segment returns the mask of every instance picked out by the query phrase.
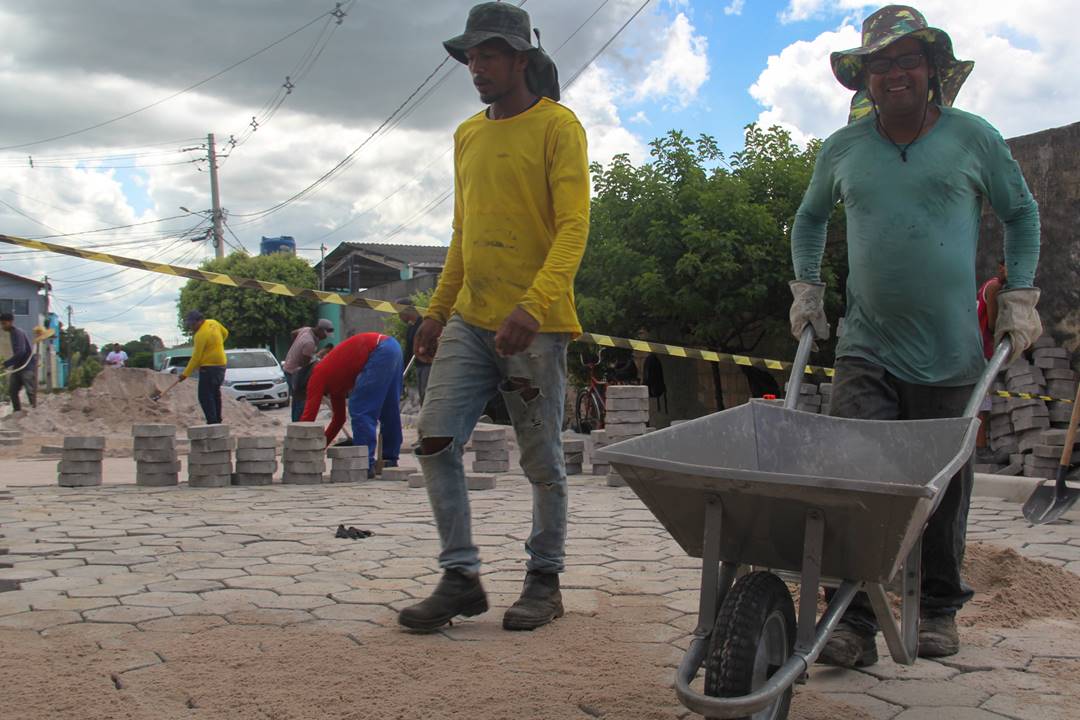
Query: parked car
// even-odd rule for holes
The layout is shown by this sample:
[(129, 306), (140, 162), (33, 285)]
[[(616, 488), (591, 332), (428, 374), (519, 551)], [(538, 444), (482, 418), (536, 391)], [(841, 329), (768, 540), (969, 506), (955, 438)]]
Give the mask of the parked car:
[(283, 369), (277, 359), (266, 349), (235, 349), (226, 351), (227, 363), (223, 391), (236, 399), (247, 401), (259, 407), (272, 406), (285, 407), (289, 405), (290, 399), (289, 389)]
[(180, 375), (190, 360), (190, 356), (173, 356), (166, 359), (159, 371), (160, 372), (176, 375)]

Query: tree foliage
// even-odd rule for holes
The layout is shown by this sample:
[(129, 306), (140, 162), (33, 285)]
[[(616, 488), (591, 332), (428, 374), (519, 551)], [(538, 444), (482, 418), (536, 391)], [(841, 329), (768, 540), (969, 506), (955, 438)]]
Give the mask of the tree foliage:
[[(592, 165), (595, 190), (589, 243), (575, 286), (583, 325), (590, 331), (700, 346), (736, 353), (793, 351), (787, 319), (791, 298), (788, 283), (793, 276), (790, 252), (790, 229), (811, 175), (820, 142), (814, 141), (801, 150), (784, 129), (747, 126), (744, 149), (725, 158), (713, 138), (703, 135), (695, 140), (676, 130), (651, 142), (651, 161), (635, 167), (626, 155), (616, 156), (608, 166)], [(834, 272), (843, 264), (843, 253), (832, 247), (823, 272), (829, 284), (828, 305), (834, 309), (840, 300)]]
[[(190, 310), (199, 310), (207, 317), (220, 321), (229, 331), (228, 345), (232, 347), (263, 346), (272, 343), (275, 337), (288, 334), (291, 329), (310, 323), (316, 312), (317, 301), (290, 297), (199, 281), (191, 280), (181, 290), (178, 305), (178, 323), (184, 331), (183, 318)], [(286, 253), (252, 256), (238, 252), (221, 259), (204, 262), (199, 268), (209, 271), (308, 288), (318, 287), (315, 271), (306, 260)]]
[(59, 354), (60, 358), (70, 363), (76, 358), (85, 358), (98, 354), (98, 347), (91, 342), (89, 334), (82, 328), (71, 326), (61, 327), (60, 338), (60, 347)]

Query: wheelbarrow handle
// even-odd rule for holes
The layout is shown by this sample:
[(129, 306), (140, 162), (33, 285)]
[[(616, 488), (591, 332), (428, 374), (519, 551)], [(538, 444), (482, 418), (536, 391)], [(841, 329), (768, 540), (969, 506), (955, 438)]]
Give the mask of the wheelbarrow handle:
[(974, 388), (963, 413), (963, 417), (972, 418), (977, 416), (983, 400), (996, 376), (1012, 354), (1012, 345), (1011, 338), (1006, 334), (996, 348)]
[(796, 409), (801, 387), (806, 371), (806, 369), (815, 338), (812, 326), (807, 324), (802, 332), (793, 364), (784, 401), (784, 409)]
[[(963, 417), (975, 417), (994, 379), (1006, 363), (1012, 352), (1012, 340), (1007, 334), (997, 346), (974, 388), (963, 413)], [(813, 328), (808, 324), (803, 331), (793, 363), (784, 404), (785, 409), (795, 409), (798, 401), (801, 386), (814, 339)]]

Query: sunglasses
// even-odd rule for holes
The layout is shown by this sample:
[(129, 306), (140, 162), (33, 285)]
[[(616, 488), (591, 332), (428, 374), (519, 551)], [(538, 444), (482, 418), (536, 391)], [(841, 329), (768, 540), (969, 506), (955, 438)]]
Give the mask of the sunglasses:
[(894, 64), (901, 69), (907, 70), (911, 70), (920, 66), (924, 60), (924, 55), (921, 53), (911, 53), (892, 58), (885, 57), (868, 60), (864, 65), (870, 74), (880, 75), (888, 73)]

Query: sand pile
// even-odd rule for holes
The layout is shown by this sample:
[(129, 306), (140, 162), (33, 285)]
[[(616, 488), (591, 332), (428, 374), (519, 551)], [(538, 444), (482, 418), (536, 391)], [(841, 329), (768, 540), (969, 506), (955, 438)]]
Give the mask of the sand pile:
[(1018, 627), (1028, 620), (1040, 618), (1062, 619), (1080, 621), (1080, 576), (1053, 565), (1024, 557), (1014, 550), (981, 543), (970, 543), (967, 547), (964, 569), (964, 578), (976, 591), (975, 598), (966, 605), (959, 618), (962, 625), (971, 626)]
[[(39, 395), (38, 407), (20, 419), (9, 422), (25, 433), (41, 435), (55, 434), (62, 435), (94, 434), (105, 435), (130, 435), (132, 425), (142, 423), (168, 423), (183, 427), (202, 424), (206, 421), (197, 400), (197, 381), (193, 379), (187, 381), (156, 402), (149, 398), (154, 390), (163, 391), (175, 382), (175, 376), (137, 368), (103, 369), (90, 388), (82, 388), (69, 392)], [(257, 409), (243, 402), (235, 400), (223, 393), (223, 422), (232, 427), (234, 436), (264, 430), (270, 425), (279, 424), (275, 419), (263, 417)]]

